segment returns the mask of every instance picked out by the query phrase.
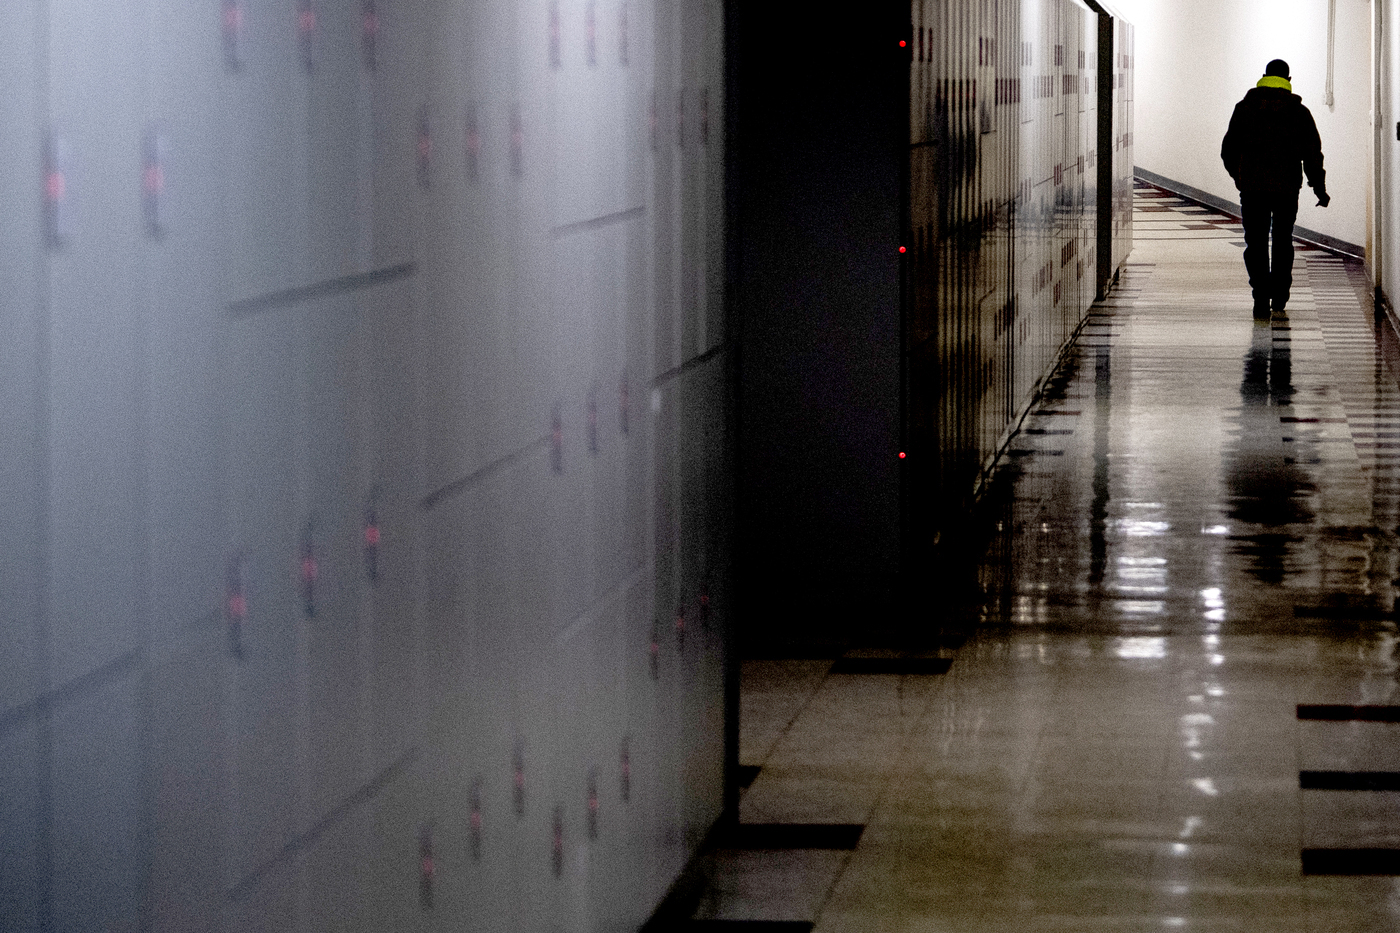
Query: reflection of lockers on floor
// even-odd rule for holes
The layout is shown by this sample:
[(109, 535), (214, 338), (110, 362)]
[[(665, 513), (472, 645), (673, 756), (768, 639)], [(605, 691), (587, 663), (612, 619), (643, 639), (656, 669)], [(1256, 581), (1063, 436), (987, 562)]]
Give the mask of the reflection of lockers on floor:
[[(1131, 246), (1131, 80), (1131, 27), (1076, 0), (931, 0), (915, 4), (911, 84), (910, 186), (912, 247), (906, 262), (908, 428), (905, 482), (911, 510), (904, 518), (916, 535), (929, 540), (954, 524), (993, 466), (1008, 438), (1095, 299), (1101, 279), (1098, 224), (1101, 210), (1111, 212), (1111, 269), (1121, 267)], [(1121, 69), (1110, 115), (1118, 143), (1111, 154), (1112, 192), (1104, 193), (1099, 176), (1100, 19), (1110, 22)]]
[(722, 296), (722, 5), (659, 0), (379, 3), (32, 0), (0, 9), (1, 113), (11, 156), (0, 167), (4, 253), (0, 257), (0, 500), (7, 528), (0, 545), (0, 925), (7, 929), (304, 929), (341, 921), (361, 929), (629, 927), (645, 919), (720, 811), (729, 438)]

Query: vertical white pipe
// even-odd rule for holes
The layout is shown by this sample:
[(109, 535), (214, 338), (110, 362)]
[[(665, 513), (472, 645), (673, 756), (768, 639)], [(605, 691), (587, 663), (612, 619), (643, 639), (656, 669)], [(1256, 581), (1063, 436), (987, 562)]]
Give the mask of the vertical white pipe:
[(1389, 26), (1385, 11), (1387, 0), (1372, 0), (1372, 56), (1373, 94), (1371, 114), (1373, 130), (1372, 169), (1372, 186), (1369, 192), (1371, 241), (1367, 255), (1375, 297), (1380, 298), (1385, 284), (1384, 276), (1385, 266), (1383, 258), (1386, 245), (1383, 233), (1387, 210), (1384, 157), (1388, 138), (1388, 109), (1386, 105), (1389, 99), (1390, 69), (1387, 59), (1387, 31)]
[(1329, 0), (1328, 7), (1327, 58), (1326, 84), (1324, 101), (1329, 110), (1335, 110), (1334, 80), (1335, 69), (1336, 26), (1337, 0)]

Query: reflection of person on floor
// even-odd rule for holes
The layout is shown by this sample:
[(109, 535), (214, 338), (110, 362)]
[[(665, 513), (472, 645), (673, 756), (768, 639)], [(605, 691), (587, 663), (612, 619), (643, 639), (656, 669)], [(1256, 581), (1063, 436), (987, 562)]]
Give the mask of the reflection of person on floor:
[(1281, 442), (1279, 417), (1292, 403), (1295, 392), (1292, 382), (1291, 343), (1274, 339), (1275, 332), (1287, 333), (1289, 322), (1286, 313), (1275, 318), (1273, 327), (1255, 327), (1243, 363), (1237, 430), (1224, 450), (1223, 464), (1228, 503), (1225, 514), (1234, 524), (1230, 541), (1235, 552), (1247, 558), (1244, 569), (1258, 580), (1277, 585), (1286, 579), (1305, 529), (1317, 519), (1310, 501), (1317, 488), (1302, 467), (1317, 451), (1301, 437), (1290, 443)]
[[(1311, 113), (1292, 90), (1288, 63), (1277, 59), (1268, 64), (1265, 75), (1235, 108), (1220, 154), (1239, 191), (1246, 246), (1244, 257), (1253, 294), (1255, 320), (1267, 320), (1272, 309), (1281, 311), (1286, 305), (1291, 291), (1293, 258), (1292, 236), (1304, 170), (1322, 208), (1329, 204), (1319, 133)], [(1271, 225), (1273, 236), (1271, 273), (1269, 242)]]

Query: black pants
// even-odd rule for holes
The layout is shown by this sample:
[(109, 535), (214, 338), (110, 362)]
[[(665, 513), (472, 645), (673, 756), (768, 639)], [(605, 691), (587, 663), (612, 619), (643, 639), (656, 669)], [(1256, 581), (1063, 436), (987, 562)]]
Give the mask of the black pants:
[[(1241, 192), (1242, 217), (1246, 245), (1244, 257), (1255, 304), (1261, 306), (1270, 304), (1280, 308), (1286, 305), (1291, 291), (1294, 253), (1292, 235), (1298, 209), (1298, 192), (1284, 194)], [(1273, 240), (1271, 252), (1269, 242), (1271, 228)], [(1272, 251), (1272, 268), (1269, 260)]]

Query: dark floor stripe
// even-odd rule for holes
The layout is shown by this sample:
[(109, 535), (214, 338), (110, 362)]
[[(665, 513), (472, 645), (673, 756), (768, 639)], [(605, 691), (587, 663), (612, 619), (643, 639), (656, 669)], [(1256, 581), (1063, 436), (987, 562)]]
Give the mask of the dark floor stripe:
[(1294, 617), (1352, 621), (1386, 621), (1394, 618), (1394, 613), (1375, 606), (1304, 606), (1294, 605)]
[(844, 674), (865, 675), (874, 674), (897, 675), (940, 675), (948, 673), (952, 660), (948, 658), (928, 658), (844, 657), (837, 660), (830, 670), (830, 674)]
[(1400, 706), (1372, 705), (1298, 704), (1297, 715), (1300, 720), (1381, 722), (1382, 723), (1400, 723)]
[(1311, 790), (1367, 791), (1393, 791), (1400, 790), (1400, 772), (1346, 771), (1300, 771), (1300, 789)]
[(741, 787), (746, 788), (750, 787), (761, 771), (761, 766), (743, 765), (739, 765), (738, 772), (739, 783)]
[(723, 933), (727, 930), (734, 930), (734, 933), (812, 933), (812, 927), (817, 925), (809, 920), (692, 920), (681, 928), (686, 933)]
[(1304, 875), (1400, 876), (1400, 850), (1394, 849), (1302, 849), (1302, 866)]
[(720, 838), (720, 847), (736, 849), (830, 849), (847, 850), (855, 848), (864, 830), (864, 824), (801, 824), (793, 823), (747, 824), (741, 823), (732, 827)]

